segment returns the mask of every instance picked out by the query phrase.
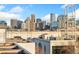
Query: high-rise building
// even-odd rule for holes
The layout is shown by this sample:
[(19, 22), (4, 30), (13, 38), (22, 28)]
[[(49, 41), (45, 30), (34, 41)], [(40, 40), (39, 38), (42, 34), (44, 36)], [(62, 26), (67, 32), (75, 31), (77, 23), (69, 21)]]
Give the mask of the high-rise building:
[(50, 30), (52, 30), (52, 24), (55, 20), (56, 19), (55, 14), (51, 13), (50, 16)]
[(44, 30), (46, 25), (46, 21), (42, 21), (42, 20), (38, 18), (39, 19), (36, 19), (35, 27), (36, 25), (35, 29), (36, 27), (36, 30)]
[(40, 23), (38, 22), (43, 21), (39, 18), (37, 18), (36, 21), (36, 23)]
[(68, 28), (69, 29), (70, 28), (71, 30), (74, 26), (75, 28), (75, 23), (74, 19), (76, 18), (68, 18), (68, 16), (63, 15), (59, 15), (57, 19), (58, 23), (59, 23), (59, 27), (60, 29), (64, 29)]
[(24, 21), (21, 26), (22, 31), (23, 30), (26, 30), (26, 23)]
[(25, 22), (26, 29), (27, 31), (31, 31), (30, 28), (30, 18), (28, 16)]
[(35, 24), (35, 16), (36, 15), (32, 14), (31, 17), (27, 17), (27, 18), (22, 25), (22, 27), (24, 30), (31, 31), (35, 31), (36, 27), (35, 29), (36, 22)]
[(17, 23), (17, 29), (21, 29), (22, 21), (18, 20)]
[(58, 22), (57, 21), (53, 21), (52, 25), (52, 29), (50, 30), (55, 31), (58, 29)]
[[(66, 15), (59, 15), (57, 19), (57, 20), (59, 24), (59, 30), (64, 31), (62, 33), (62, 37), (66, 39), (75, 39), (74, 35), (76, 34), (74, 34), (75, 28), (75, 18), (70, 18)], [(69, 33), (70, 31), (72, 34), (71, 36)]]
[(65, 26), (66, 21), (67, 20), (65, 20), (67, 16), (63, 15), (59, 15), (57, 18), (58, 26), (60, 29), (66, 28), (66, 24)]
[(35, 31), (35, 23), (36, 19), (35, 21), (35, 15), (33, 14), (31, 15), (30, 24), (30, 31)]
[(11, 19), (11, 28), (14, 29), (21, 29), (22, 21), (15, 19)]
[(17, 19), (11, 19), (11, 28), (13, 29), (17, 27)]
[(45, 29), (46, 21), (43, 21), (39, 22), (39, 30), (44, 30)]
[(41, 21), (42, 20), (38, 18), (37, 20), (36, 18), (36, 25), (35, 23), (36, 29), (37, 30), (39, 30), (40, 26), (39, 24)]

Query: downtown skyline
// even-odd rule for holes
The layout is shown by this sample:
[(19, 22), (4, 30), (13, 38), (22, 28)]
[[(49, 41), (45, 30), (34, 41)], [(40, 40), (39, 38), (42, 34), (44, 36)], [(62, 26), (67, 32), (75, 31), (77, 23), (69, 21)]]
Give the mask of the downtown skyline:
[[(62, 4), (4, 4), (0, 5), (0, 19), (3, 20), (4, 20), (8, 23), (10, 23), (10, 19), (15, 18), (19, 20), (22, 20), (23, 21), (32, 14), (35, 14), (36, 18), (41, 18), (43, 20), (44, 19), (48, 19), (49, 18), (49, 14), (52, 13), (56, 14), (57, 16), (63, 14), (64, 14), (64, 12), (63, 7), (66, 5)], [(79, 16), (78, 11), (79, 13), (79, 4), (76, 4), (76, 16), (77, 14), (76, 18), (78, 18)]]

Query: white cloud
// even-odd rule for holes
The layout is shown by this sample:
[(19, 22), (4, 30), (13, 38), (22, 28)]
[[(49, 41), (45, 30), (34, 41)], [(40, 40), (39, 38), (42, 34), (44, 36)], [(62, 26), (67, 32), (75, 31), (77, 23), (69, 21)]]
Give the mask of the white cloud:
[[(11, 19), (20, 19), (20, 14), (18, 14), (24, 10), (20, 7), (18, 6), (16, 7), (15, 7), (10, 10), (6, 12), (0, 12), (0, 19), (10, 20)], [(1, 6), (0, 4), (0, 9), (2, 9), (6, 7), (2, 5)]]
[(13, 13), (21, 13), (23, 10), (23, 8), (19, 6), (17, 6), (13, 8), (8, 12)]
[[(13, 8), (9, 11), (7, 12), (0, 12), (0, 19), (7, 19), (5, 20), (15, 18), (16, 19), (20, 19), (20, 14), (17, 14), (23, 11), (23, 9), (21, 7), (17, 6)], [(2, 5), (1, 6), (0, 4), (0, 9), (2, 9), (6, 7)]]
[(50, 14), (48, 14), (46, 15), (41, 19), (44, 21), (50, 22)]
[(78, 9), (75, 11), (76, 15), (76, 19), (79, 19), (79, 9)]
[(15, 19), (19, 18), (19, 15), (18, 14), (14, 14), (6, 12), (0, 12), (0, 19), (8, 19), (17, 18)]
[(0, 10), (4, 9), (6, 7), (4, 5), (0, 5)]
[(9, 26), (10, 24), (10, 20), (13, 19), (20, 19), (20, 15), (19, 14), (15, 14), (6, 12), (0, 12), (0, 20), (5, 20)]

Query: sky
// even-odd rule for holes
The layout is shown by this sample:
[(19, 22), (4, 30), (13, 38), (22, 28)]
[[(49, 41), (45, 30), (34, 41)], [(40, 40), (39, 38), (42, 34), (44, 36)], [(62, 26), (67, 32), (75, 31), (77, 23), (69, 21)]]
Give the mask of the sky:
[[(31, 14), (35, 14), (36, 18), (40, 18), (43, 19), (44, 17), (45, 19), (48, 18), (49, 16), (48, 16), (50, 13), (53, 13), (57, 15), (64, 14), (64, 11), (63, 9), (65, 5), (64, 4), (2, 4), (0, 5), (0, 20), (4, 20), (8, 22), (9, 25), (10, 21), (12, 18), (24, 21), (27, 17), (30, 17)], [(75, 12), (77, 13), (77, 17), (79, 17), (78, 11), (79, 12), (79, 4), (76, 4), (76, 11)], [(46, 18), (45, 17), (46, 17)]]

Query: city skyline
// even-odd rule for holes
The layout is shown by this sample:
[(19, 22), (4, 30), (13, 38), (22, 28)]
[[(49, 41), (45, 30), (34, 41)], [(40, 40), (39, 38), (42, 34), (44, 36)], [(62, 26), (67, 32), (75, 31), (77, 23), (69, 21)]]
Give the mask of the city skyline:
[[(49, 19), (49, 14), (52, 13), (56, 14), (57, 16), (63, 14), (64, 14), (64, 12), (63, 7), (66, 5), (62, 4), (3, 4), (1, 5), (0, 6), (0, 18), (1, 20), (5, 20), (8, 24), (10, 23), (10, 19), (15, 18), (19, 20), (22, 20), (23, 21), (32, 14), (35, 14), (36, 18), (47, 19)], [(76, 4), (76, 18), (78, 18), (79, 16), (78, 14), (79, 10), (79, 4)]]
[[(52, 5), (50, 5), (56, 8), (54, 8), (52, 9), (57, 9), (54, 12), (50, 11), (51, 8), (46, 9), (47, 7), (48, 6), (49, 8), (49, 5), (46, 4), (45, 6), (45, 3), (43, 7), (43, 5), (39, 5), (40, 6), (39, 7), (35, 4), (32, 6), (31, 4), (30, 6), (35, 9), (33, 13), (31, 12), (33, 11), (29, 11), (26, 17), (26, 14), (25, 16), (26, 12), (23, 12), (27, 10), (21, 7), (25, 7), (28, 5), (18, 5), (18, 7), (15, 6), (17, 5), (8, 5), (8, 8), (5, 8), (2, 4), (2, 7), (1, 8), (5, 10), (1, 10), (2, 12), (0, 14), (0, 19), (2, 16), (1, 22), (0, 20), (0, 54), (79, 54), (79, 21), (76, 21), (76, 19), (79, 19), (79, 14), (78, 14), (79, 12), (78, 5), (71, 4), (67, 5), (61, 5), (60, 7), (60, 4)], [(10, 21), (11, 26), (7, 26), (7, 23), (5, 22), (8, 21)], [(40, 7), (39, 11), (38, 12), (37, 8), (38, 7), (39, 8)], [(63, 9), (63, 11), (57, 10), (59, 9)], [(45, 16), (42, 19), (41, 15)], [(46, 15), (45, 13), (50, 13)], [(7, 20), (5, 21), (2, 20), (3, 19)], [(24, 19), (21, 21), (20, 20), (20, 19)], [(57, 6), (59, 7), (57, 8), (56, 6)], [(24, 20), (26, 21), (22, 22)], [(49, 23), (48, 21), (50, 20), (50, 21)], [(48, 23), (45, 22), (47, 21), (48, 22)], [(17, 8), (12, 8), (15, 7)], [(9, 11), (7, 10), (10, 9)], [(39, 18), (37, 17), (40, 16)], [(34, 7), (35, 5), (36, 7)], [(25, 17), (23, 17), (24, 15)], [(43, 8), (44, 7), (44, 10)], [(39, 13), (40, 12), (42, 13)], [(63, 12), (65, 13), (62, 13)], [(24, 14), (21, 14), (22, 13)]]

